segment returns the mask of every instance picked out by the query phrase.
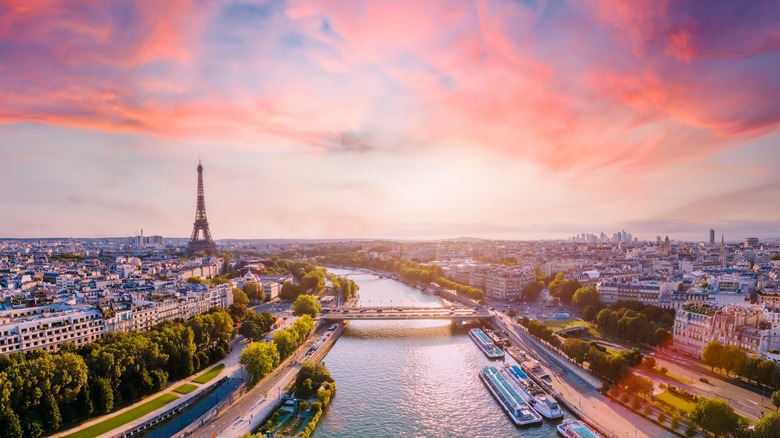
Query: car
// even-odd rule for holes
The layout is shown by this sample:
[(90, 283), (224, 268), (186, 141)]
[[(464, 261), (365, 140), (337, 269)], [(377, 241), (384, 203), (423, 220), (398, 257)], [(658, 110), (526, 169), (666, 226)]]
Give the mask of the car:
[(383, 309), (377, 309), (378, 314), (379, 313), (383, 312)]
[(343, 313), (349, 313), (349, 309), (345, 309), (344, 308)]
[(452, 315), (456, 313), (454, 311), (450, 311), (449, 314)]
[(401, 312), (405, 309), (402, 308), (398, 308), (397, 311)]
[(489, 310), (494, 311), (496, 310), (495, 307), (490, 307)]
[(699, 380), (704, 383), (708, 384), (710, 383), (708, 379), (704, 377), (700, 377)]
[(366, 309), (361, 309), (359, 312), (361, 313), (366, 312)]

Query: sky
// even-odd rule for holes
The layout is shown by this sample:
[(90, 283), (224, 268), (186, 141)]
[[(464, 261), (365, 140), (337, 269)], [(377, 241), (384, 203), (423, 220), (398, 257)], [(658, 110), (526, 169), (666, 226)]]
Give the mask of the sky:
[(118, 1), (0, 0), (0, 237), (100, 237), (144, 234), (188, 238), (195, 215), (198, 159), (203, 163), (207, 213), (213, 238), (369, 238), (436, 239), (466, 236), (496, 239), (564, 238), (575, 234), (626, 231), (646, 240), (660, 236), (697, 241), (707, 240), (710, 228), (729, 239), (780, 237), (780, 3), (763, 1), (573, 0), (208, 1), (204, 0)]

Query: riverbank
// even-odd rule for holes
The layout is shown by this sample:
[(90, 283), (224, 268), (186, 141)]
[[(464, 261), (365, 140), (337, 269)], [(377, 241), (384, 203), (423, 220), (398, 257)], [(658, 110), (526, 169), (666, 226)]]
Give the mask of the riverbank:
[(633, 430), (635, 436), (651, 438), (662, 437), (675, 437), (676, 435), (666, 430), (612, 401), (597, 390), (601, 386), (598, 380), (557, 353), (547, 348), (509, 319), (505, 320), (502, 316), (497, 316), (495, 322), (500, 330), (505, 330), (514, 347), (533, 355), (531, 359), (538, 360), (541, 366), (550, 377), (550, 381), (546, 383), (557, 399), (564, 400), (567, 406), (572, 406), (582, 417), (584, 421), (596, 426), (606, 436), (618, 437)]
[[(255, 430), (272, 415), (273, 411), (283, 402), (283, 394), (295, 379), (300, 368), (300, 364), (308, 360), (319, 364), (338, 339), (346, 328), (347, 324), (339, 323), (336, 330), (328, 331), (326, 324), (318, 324), (315, 334), (299, 347), (291, 356), (286, 359), (273, 371), (218, 417), (199, 427), (188, 435), (177, 435), (177, 437), (190, 436), (202, 438), (210, 438), (214, 436), (227, 437), (236, 437)], [(309, 349), (317, 343), (322, 336), (327, 334), (327, 338), (316, 351), (308, 354)]]

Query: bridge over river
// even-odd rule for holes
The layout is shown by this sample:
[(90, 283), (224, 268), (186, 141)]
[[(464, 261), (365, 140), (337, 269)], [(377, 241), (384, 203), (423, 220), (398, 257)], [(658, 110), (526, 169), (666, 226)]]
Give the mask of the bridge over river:
[(331, 312), (321, 314), (321, 319), (330, 321), (353, 320), (410, 320), (433, 319), (444, 319), (457, 321), (461, 321), (485, 319), (490, 319), (494, 316), (488, 311), (470, 307), (402, 307), (395, 306), (391, 307), (334, 308)]

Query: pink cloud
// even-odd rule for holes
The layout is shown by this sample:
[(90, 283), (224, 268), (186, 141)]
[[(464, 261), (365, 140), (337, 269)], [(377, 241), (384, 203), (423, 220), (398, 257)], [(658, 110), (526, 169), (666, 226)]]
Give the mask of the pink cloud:
[(485, 1), (291, 1), (283, 11), (277, 2), (213, 4), (207, 8), (194, 1), (116, 3), (63, 1), (33, 3), (0, 0), (0, 97), (0, 124), (32, 121), (103, 130), (174, 136), (262, 138), (277, 137), (309, 146), (311, 153), (372, 151), (400, 144), (456, 144), (462, 147), (485, 148), (538, 163), (556, 171), (610, 168), (633, 170), (656, 168), (671, 160), (691, 160), (739, 145), (746, 139), (773, 132), (780, 122), (780, 107), (774, 99), (780, 89), (778, 7), (764, 4), (744, 6), (734, 15), (735, 6), (699, 4), (695, 2), (609, 1), (524, 5), (519, 2)]

